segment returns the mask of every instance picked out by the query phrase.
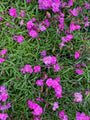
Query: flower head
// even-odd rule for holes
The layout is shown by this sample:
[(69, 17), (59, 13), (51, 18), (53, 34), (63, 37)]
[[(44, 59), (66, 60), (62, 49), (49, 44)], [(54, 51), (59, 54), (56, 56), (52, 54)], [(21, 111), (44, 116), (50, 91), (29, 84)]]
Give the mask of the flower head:
[(16, 9), (12, 8), (10, 8), (9, 11), (10, 16), (15, 17), (17, 17), (17, 13)]
[(70, 11), (74, 16), (78, 16), (78, 13), (76, 9), (74, 7), (73, 11), (71, 8)]
[(80, 75), (81, 74), (85, 71), (78, 69), (77, 68), (76, 73)]
[(21, 35), (17, 37), (17, 42), (20, 43), (24, 40), (23, 35), (22, 37)]
[(6, 54), (7, 50), (8, 49), (5, 49), (1, 51), (1, 55), (2, 55)]
[(82, 95), (80, 91), (80, 93), (76, 92), (75, 94), (74, 92), (74, 97), (75, 95), (74, 101), (79, 102), (83, 101), (82, 100)]

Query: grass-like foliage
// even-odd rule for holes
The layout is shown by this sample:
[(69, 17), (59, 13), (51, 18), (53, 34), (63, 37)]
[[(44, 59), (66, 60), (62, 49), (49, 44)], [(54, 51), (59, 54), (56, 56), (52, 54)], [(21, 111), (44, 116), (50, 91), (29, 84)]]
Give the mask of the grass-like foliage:
[(3, 120), (89, 120), (90, 114), (90, 13), (90, 1), (86, 0), (39, 0), (0, 0), (0, 119)]

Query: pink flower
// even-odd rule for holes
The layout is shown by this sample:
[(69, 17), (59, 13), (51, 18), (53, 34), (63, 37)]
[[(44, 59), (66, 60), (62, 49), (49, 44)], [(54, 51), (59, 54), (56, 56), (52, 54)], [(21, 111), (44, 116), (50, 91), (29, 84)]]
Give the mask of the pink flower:
[(55, 64), (57, 60), (55, 56), (52, 56), (51, 63), (51, 65), (54, 65)]
[(21, 20), (20, 25), (20, 27), (24, 24), (24, 22), (23, 24), (24, 20)]
[(23, 35), (22, 37), (21, 35), (17, 37), (17, 42), (20, 43), (24, 40)]
[(86, 20), (87, 22), (88, 18), (89, 17), (84, 16), (84, 20)]
[(0, 113), (0, 119), (3, 120), (7, 120), (5, 119), (9, 116), (8, 115), (4, 113)]
[(41, 108), (37, 103), (35, 103), (30, 100), (29, 101), (28, 99), (27, 104), (31, 109), (33, 109), (35, 110), (31, 112), (32, 114), (37, 115), (41, 115), (43, 112), (42, 106)]
[(39, 24), (39, 28), (41, 31), (45, 31), (46, 29), (47, 28), (43, 25)]
[(32, 30), (28, 32), (30, 36), (34, 38), (37, 37), (38, 37), (38, 33), (34, 30)]
[(78, 13), (76, 9), (74, 7), (73, 11), (71, 8), (70, 11), (74, 16), (78, 16)]
[(65, 116), (64, 110), (61, 110), (59, 114), (59, 117), (63, 120), (68, 120), (68, 116), (66, 114)]
[(89, 8), (89, 4), (87, 3), (85, 3), (85, 8), (86, 6), (88, 10)]
[(26, 2), (30, 2), (32, 0), (26, 0)]
[(23, 10), (21, 10), (19, 14), (21, 17), (26, 17), (26, 12)]
[(4, 58), (0, 58), (0, 63), (4, 62), (6, 60)]
[(53, 82), (52, 78), (48, 78), (46, 82), (47, 86), (51, 87), (52, 86), (52, 82)]
[(26, 66), (19, 71), (23, 71), (24, 75), (25, 73), (26, 72), (32, 73), (33, 71), (32, 67), (30, 66), (32, 65), (24, 65)]
[(85, 113), (81, 113), (81, 115), (78, 111), (76, 114), (76, 120), (90, 120), (89, 117), (90, 119), (90, 117), (85, 115)]
[(45, 99), (41, 98), (36, 98), (36, 101), (43, 101)]
[(15, 17), (17, 17), (17, 13), (16, 9), (12, 8), (10, 8), (9, 11), (10, 16)]
[(30, 30), (32, 29), (34, 25), (32, 21), (30, 19), (27, 23), (27, 29)]
[(8, 49), (5, 49), (1, 51), (1, 55), (2, 55), (6, 54), (7, 50)]
[(82, 8), (81, 7), (77, 7), (78, 10), (81, 11), (82, 11)]
[(46, 56), (46, 51), (44, 50), (40, 52), (42, 53), (41, 54), (42, 56)]
[(43, 81), (45, 80), (43, 79), (38, 80), (36, 82), (37, 86), (43, 86), (44, 85)]
[(71, 0), (69, 2), (68, 0), (68, 5), (69, 7), (73, 6), (73, 1)]
[(41, 66), (34, 66), (34, 73), (40, 72), (41, 70)]
[(70, 24), (70, 31), (73, 31), (77, 29), (80, 29), (82, 27), (79, 25), (74, 25), (74, 23)]
[(71, 40), (73, 37), (73, 35), (69, 34), (71, 35), (67, 35), (64, 39), (64, 37), (60, 38), (65, 42), (71, 41)]
[(53, 106), (54, 104), (53, 109), (53, 111), (57, 111), (56, 110), (58, 107), (59, 109), (58, 102), (54, 102)]
[(2, 19), (4, 18), (0, 17), (0, 21), (4, 20)]
[(78, 59), (79, 57), (80, 56), (78, 51), (75, 51), (75, 59)]
[(32, 67), (30, 66), (32, 65), (25, 65), (25, 69), (24, 67), (25, 72), (27, 72), (32, 73), (33, 71)]
[(53, 80), (57, 80), (55, 81), (60, 82), (61, 77), (60, 79), (60, 77), (57, 77)]
[(47, 65), (51, 64), (52, 58), (51, 56), (47, 56), (43, 58), (43, 63), (44, 61), (45, 65)]
[(80, 75), (81, 74), (85, 71), (78, 69), (77, 68), (76, 73)]
[(62, 42), (63, 43), (59, 43), (59, 45), (61, 48), (66, 45)]
[(2, 111), (6, 110), (11, 107), (11, 103), (9, 103), (5, 105), (2, 105), (0, 102), (0, 110)]
[(54, 70), (54, 72), (58, 72), (60, 68), (60, 66), (58, 64), (57, 62), (57, 64), (53, 66)]
[(34, 116), (34, 120), (39, 120), (41, 119), (37, 116)]
[(83, 101), (82, 100), (82, 96), (81, 92), (79, 93), (75, 92), (77, 93), (74, 93), (75, 99), (74, 97), (74, 101), (79, 102)]
[(84, 63), (80, 64), (83, 66), (81, 67), (86, 67), (86, 64)]
[(2, 92), (0, 96), (1, 99), (4, 103), (7, 99), (8, 95), (6, 92)]
[(76, 28), (73, 22), (71, 25), (70, 23), (70, 31), (74, 31)]

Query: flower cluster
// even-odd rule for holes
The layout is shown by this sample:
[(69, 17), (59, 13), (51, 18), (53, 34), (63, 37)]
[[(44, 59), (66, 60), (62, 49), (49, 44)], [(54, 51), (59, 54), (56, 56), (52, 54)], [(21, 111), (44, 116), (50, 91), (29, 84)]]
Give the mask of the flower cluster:
[(40, 72), (41, 70), (41, 66), (34, 66), (34, 70), (33, 71), (32, 66), (30, 65), (24, 65), (26, 66), (19, 71), (23, 71), (24, 75), (26, 72), (32, 73), (34, 71), (34, 73)]
[(79, 102), (83, 101), (82, 100), (82, 96), (81, 92), (79, 93), (75, 92), (77, 93), (74, 93), (75, 99), (74, 97), (74, 101)]
[(74, 23), (70, 24), (70, 29), (71, 33), (72, 31), (80, 29), (82, 27), (79, 25), (74, 25)]
[(42, 106), (41, 108), (37, 103), (32, 102), (34, 101), (29, 100), (28, 99), (27, 104), (29, 107), (29, 108), (35, 110), (31, 112), (33, 114), (37, 116), (39, 115), (40, 116), (43, 112)]
[(90, 117), (85, 115), (85, 113), (81, 113), (81, 115), (78, 111), (76, 114), (76, 120), (90, 120)]
[(50, 87), (54, 88), (54, 90), (56, 94), (54, 95), (56, 95), (58, 99), (62, 97), (62, 88), (60, 84), (59, 85), (60, 80), (60, 77), (55, 78), (57, 79), (52, 80), (52, 78), (48, 78), (46, 82), (47, 86)]
[(61, 110), (59, 114), (59, 117), (63, 120), (68, 120), (68, 116), (66, 115), (65, 114), (64, 110)]
[(15, 8), (10, 8), (9, 11), (10, 16), (15, 17), (17, 17), (17, 12)]
[[(8, 97), (9, 96), (5, 87), (6, 86), (1, 86), (0, 89), (0, 101), (4, 102), (4, 106), (1, 102), (0, 105), (0, 110), (4, 112), (6, 110), (11, 107), (11, 104), (10, 103), (6, 104), (6, 101)], [(3, 120), (7, 120), (5, 119), (9, 116), (5, 113), (0, 113), (0, 119)]]
[[(3, 49), (5, 50), (2, 50), (0, 55), (5, 55), (7, 51), (7, 49)], [(0, 63), (4, 62), (6, 60), (4, 58), (0, 58)]]

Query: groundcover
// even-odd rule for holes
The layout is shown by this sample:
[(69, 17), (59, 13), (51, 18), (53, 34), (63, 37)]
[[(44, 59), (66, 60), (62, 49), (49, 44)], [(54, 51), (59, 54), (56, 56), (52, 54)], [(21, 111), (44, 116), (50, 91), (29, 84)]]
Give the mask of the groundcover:
[(0, 120), (90, 120), (90, 1), (88, 0), (0, 0)]

